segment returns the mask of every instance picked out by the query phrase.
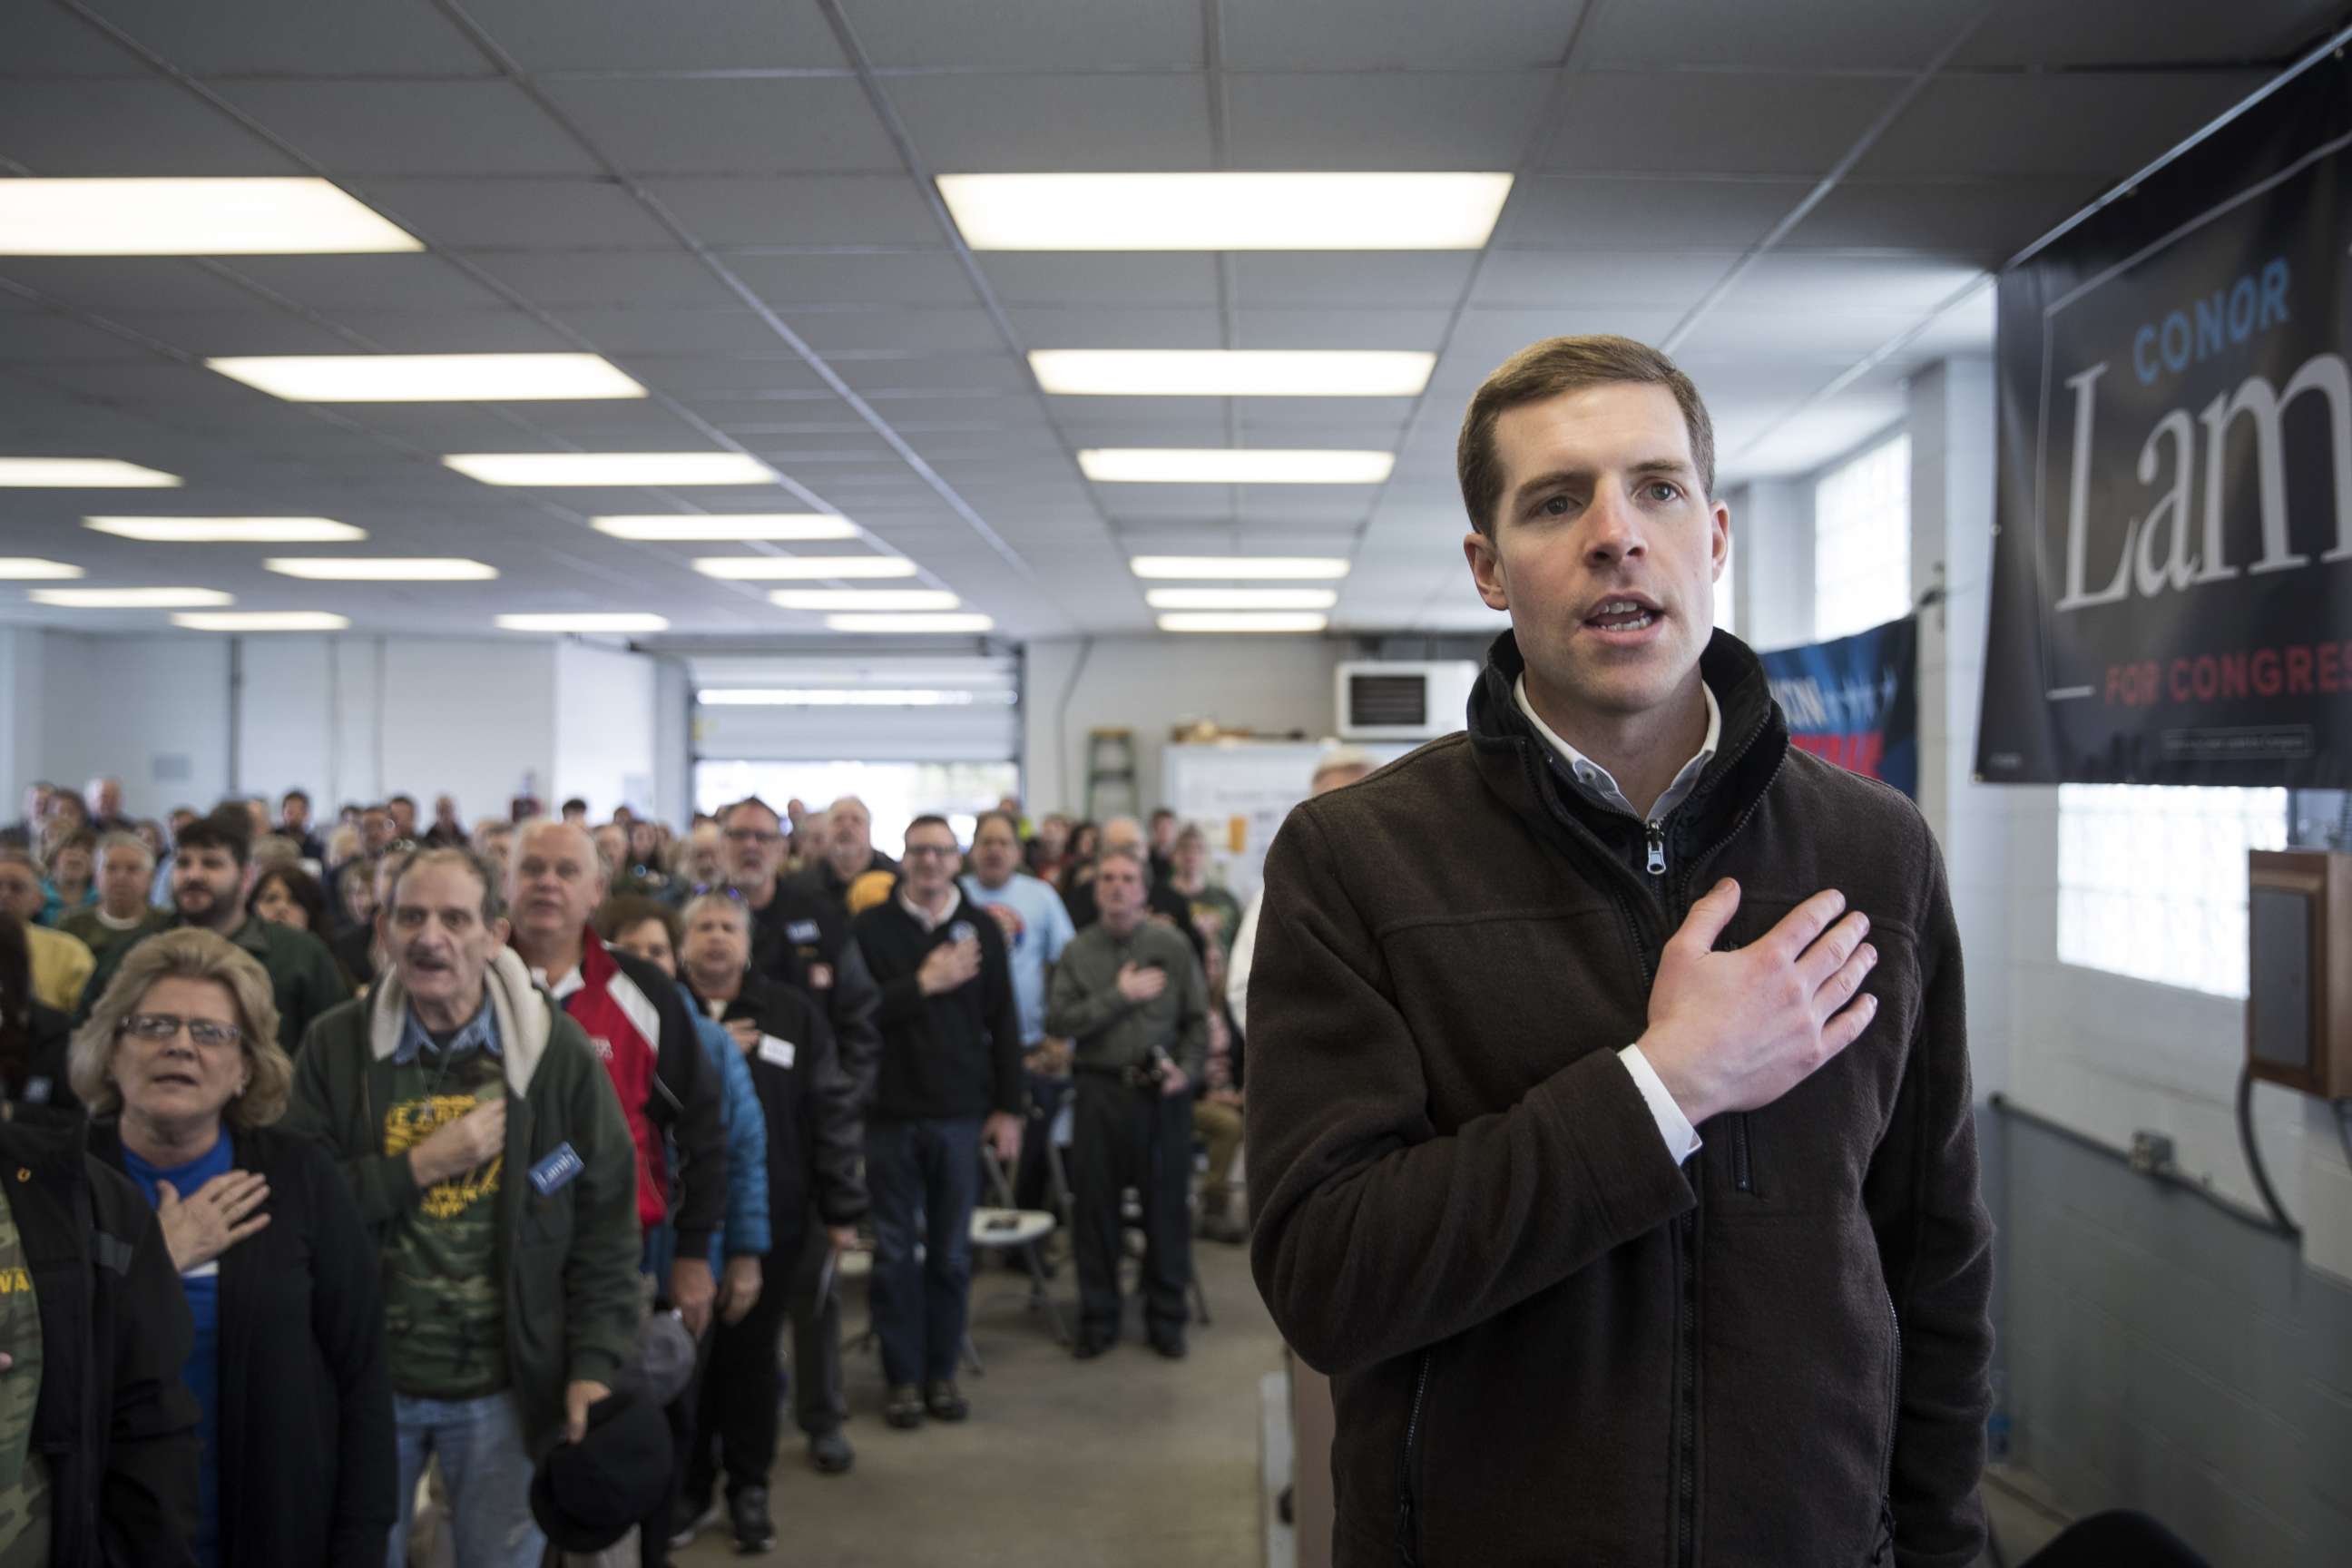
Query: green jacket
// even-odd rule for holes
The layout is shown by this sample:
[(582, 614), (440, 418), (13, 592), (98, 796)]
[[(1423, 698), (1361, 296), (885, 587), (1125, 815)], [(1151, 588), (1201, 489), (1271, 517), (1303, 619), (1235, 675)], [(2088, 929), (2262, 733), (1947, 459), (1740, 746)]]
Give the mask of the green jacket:
[[(351, 991), (329, 947), (313, 934), (250, 916), (229, 939), (257, 960), (268, 974), (279, 1016), (278, 1042), (290, 1056), (298, 1052), (313, 1021), (349, 998)], [(86, 1020), (136, 941), (120, 941), (101, 953), (75, 1015), (76, 1026)], [(185, 922), (173, 919), (159, 929), (175, 929)]]
[[(1065, 948), (1052, 975), (1045, 1032), (1072, 1040), (1075, 1067), (1083, 1071), (1118, 1071), (1142, 1061), (1156, 1044), (1198, 1085), (1204, 1074), (1209, 1034), (1206, 987), (1202, 969), (1185, 937), (1169, 926), (1148, 919), (1125, 939), (1099, 922), (1086, 926)], [(1117, 972), (1128, 963), (1163, 968), (1169, 982), (1160, 995), (1147, 1004), (1129, 1002), (1117, 988)]]
[[(566, 1383), (584, 1379), (609, 1384), (632, 1351), (640, 1309), (635, 1147), (609, 1078), (580, 1026), (531, 984), (520, 958), (501, 948), (485, 979), (498, 1023), (508, 1089), (507, 1141), (498, 1194), (498, 1267), (505, 1279), (505, 1333), (509, 1369), (529, 1438), (535, 1447), (562, 1429)], [(420, 1193), (406, 1155), (384, 1156), (381, 1110), (393, 1102), (393, 1058), (409, 1010), (404, 987), (394, 973), (384, 977), (368, 998), (334, 1008), (313, 1025), (297, 1061), (294, 1092), (283, 1123), (290, 1133), (320, 1139), (334, 1152), (355, 1188), (361, 1214), (380, 1243), (390, 1222), (417, 1204)], [(568, 1145), (581, 1169), (547, 1194), (538, 1192), (530, 1174)]]
[(58, 922), (57, 929), (83, 942), (96, 956), (103, 957), (112, 946), (134, 942), (156, 931), (170, 929), (173, 917), (169, 910), (151, 907), (143, 910), (137, 923), (127, 930), (118, 930), (102, 921), (94, 904), (70, 913)]

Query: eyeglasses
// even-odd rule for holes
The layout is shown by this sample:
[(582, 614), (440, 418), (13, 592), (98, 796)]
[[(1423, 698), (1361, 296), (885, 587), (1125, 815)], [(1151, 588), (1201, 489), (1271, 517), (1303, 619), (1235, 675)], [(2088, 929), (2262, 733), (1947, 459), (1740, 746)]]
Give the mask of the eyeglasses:
[(930, 858), (950, 858), (961, 853), (956, 846), (909, 845), (905, 847), (904, 858), (909, 859)]
[(784, 836), (779, 833), (768, 832), (747, 828), (723, 830), (721, 837), (728, 841), (740, 844), (752, 844), (766, 845), (781, 842)]
[(200, 1047), (215, 1048), (237, 1045), (243, 1037), (239, 1026), (205, 1019), (187, 1019), (170, 1014), (142, 1013), (131, 1015), (120, 1026), (119, 1033), (155, 1044), (172, 1040), (184, 1028), (192, 1041)]

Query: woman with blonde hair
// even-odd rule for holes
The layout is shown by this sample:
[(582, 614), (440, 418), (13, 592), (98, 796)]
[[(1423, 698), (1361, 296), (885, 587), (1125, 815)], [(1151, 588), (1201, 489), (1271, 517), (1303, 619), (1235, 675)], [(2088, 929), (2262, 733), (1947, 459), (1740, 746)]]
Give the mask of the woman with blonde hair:
[(131, 950), (73, 1040), (70, 1080), (92, 1115), (91, 1153), (125, 1170), (154, 1207), (196, 1331), (182, 1376), (201, 1409), (200, 1522), (195, 1544), (200, 1563), (313, 1568), (380, 1560), (395, 1511), (393, 1421), (374, 1251), (348, 1186), (327, 1151), (274, 1130), (291, 1089), (292, 1064), (278, 1043), (278, 1018), (268, 973), (248, 953), (206, 929), (184, 928), (153, 936)]

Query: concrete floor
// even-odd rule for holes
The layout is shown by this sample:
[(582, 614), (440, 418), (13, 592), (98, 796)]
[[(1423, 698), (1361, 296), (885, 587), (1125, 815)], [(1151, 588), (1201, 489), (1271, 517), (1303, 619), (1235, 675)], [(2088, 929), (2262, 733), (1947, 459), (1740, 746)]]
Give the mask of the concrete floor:
[[(879, 1355), (852, 1352), (845, 1372), (856, 1468), (842, 1478), (816, 1476), (789, 1415), (770, 1495), (780, 1542), (770, 1560), (845, 1568), (1140, 1568), (1258, 1563), (1265, 1552), (1260, 1474), (1261, 1377), (1282, 1365), (1282, 1345), (1251, 1279), (1244, 1249), (1202, 1243), (1194, 1255), (1215, 1324), (1192, 1327), (1188, 1360), (1166, 1363), (1146, 1347), (1132, 1306), (1128, 1334), (1107, 1357), (1081, 1364), (1054, 1342), (1044, 1316), (1026, 1310), (1027, 1277), (988, 1267), (975, 1279), (971, 1333), (988, 1371), (961, 1383), (974, 1409), (970, 1422), (900, 1433), (883, 1425)], [(682, 1566), (740, 1562), (723, 1529), (671, 1555)], [(845, 1301), (845, 1331), (854, 1335), (866, 1321), (862, 1287), (852, 1287)], [(1074, 1319), (1072, 1271), (1066, 1266), (1053, 1285)]]

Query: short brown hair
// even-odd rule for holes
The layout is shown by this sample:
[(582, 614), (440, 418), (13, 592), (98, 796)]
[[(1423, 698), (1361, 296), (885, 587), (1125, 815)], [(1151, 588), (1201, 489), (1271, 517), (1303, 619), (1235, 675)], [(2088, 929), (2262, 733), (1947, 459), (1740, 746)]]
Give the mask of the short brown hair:
[(1662, 385), (1673, 395), (1684, 416), (1702, 489), (1711, 499), (1715, 481), (1715, 448), (1711, 421), (1695, 384), (1662, 352), (1622, 336), (1598, 334), (1546, 339), (1520, 351), (1490, 374), (1470, 401), (1457, 442), (1457, 475), (1472, 526), (1491, 538), (1505, 480), (1495, 447), (1495, 429), (1500, 416), (1511, 409), (1594, 385), (1624, 383)]
[(71, 1042), (68, 1074), (73, 1089), (94, 1116), (118, 1112), (122, 1100), (110, 1075), (121, 1029), (155, 982), (172, 977), (218, 982), (230, 992), (239, 1016), (241, 1048), (249, 1070), (247, 1088), (229, 1100), (222, 1114), (234, 1128), (269, 1126), (283, 1114), (289, 1100), (294, 1068), (278, 1039), (279, 1018), (268, 974), (251, 954), (212, 931), (199, 928), (184, 928), (152, 935), (133, 946)]

